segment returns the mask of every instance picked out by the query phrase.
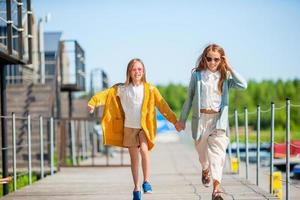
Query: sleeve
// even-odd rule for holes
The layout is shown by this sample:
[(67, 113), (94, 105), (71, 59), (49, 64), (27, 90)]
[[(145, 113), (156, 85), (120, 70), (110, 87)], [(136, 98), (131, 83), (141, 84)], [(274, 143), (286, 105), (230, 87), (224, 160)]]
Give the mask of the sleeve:
[(193, 96), (194, 98), (195, 92), (196, 80), (197, 80), (195, 76), (196, 76), (195, 72), (194, 72), (191, 77), (188, 89), (187, 99), (186, 99), (182, 109), (181, 114), (179, 120), (180, 122), (184, 122), (185, 123), (189, 114), (190, 110), (192, 106)]
[(110, 90), (111, 89), (107, 89), (103, 91), (98, 93), (91, 98), (88, 103), (88, 106), (95, 108), (99, 106), (104, 106), (109, 92)]
[(171, 109), (168, 104), (164, 99), (157, 88), (153, 86), (155, 101), (155, 105), (158, 109), (161, 114), (169, 121), (175, 125), (175, 124), (177, 121), (176, 115), (175, 114)]
[(228, 78), (229, 88), (246, 89), (247, 87), (247, 81), (239, 74), (234, 70), (231, 70), (231, 75), (229, 79)]

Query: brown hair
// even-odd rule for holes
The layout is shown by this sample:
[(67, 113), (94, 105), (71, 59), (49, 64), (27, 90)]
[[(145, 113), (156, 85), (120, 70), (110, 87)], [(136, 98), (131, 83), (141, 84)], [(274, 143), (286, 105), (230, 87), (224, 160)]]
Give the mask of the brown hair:
[(194, 71), (200, 71), (208, 69), (206, 58), (207, 55), (209, 51), (218, 52), (220, 55), (220, 59), (221, 59), (217, 70), (220, 72), (221, 76), (218, 83), (218, 89), (220, 94), (222, 94), (223, 87), (223, 83), (224, 81), (227, 77), (228, 66), (226, 64), (223, 58), (224, 55), (225, 57), (225, 52), (223, 48), (220, 46), (216, 44), (210, 44), (204, 49), (202, 54), (201, 54), (197, 60), (195, 69), (194, 67), (193, 70)]
[(128, 86), (131, 82), (132, 84), (132, 80), (130, 76), (130, 73), (135, 63), (137, 62), (141, 63), (141, 64), (143, 67), (143, 73), (144, 73), (142, 78), (142, 82), (144, 82), (145, 84), (146, 80), (146, 73), (144, 64), (142, 60), (138, 58), (135, 58), (131, 60), (130, 61), (127, 66), (126, 78), (125, 85)]

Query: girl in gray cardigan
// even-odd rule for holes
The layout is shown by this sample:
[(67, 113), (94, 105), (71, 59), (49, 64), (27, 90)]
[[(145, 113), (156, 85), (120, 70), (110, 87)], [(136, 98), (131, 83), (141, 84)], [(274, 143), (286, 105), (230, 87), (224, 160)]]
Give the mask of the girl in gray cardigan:
[(211, 184), (211, 177), (213, 181), (213, 187), (212, 200), (218, 200), (223, 199), (221, 195), (220, 186), (223, 167), (225, 163), (225, 158), (226, 150), (229, 140), (225, 133), (228, 125), (228, 114), (229, 92), (229, 88), (237, 88), (244, 89), (247, 87), (247, 83), (230, 65), (227, 59), (223, 48), (216, 44), (211, 44), (205, 48), (203, 52), (198, 59), (197, 64), (192, 73), (188, 90), (188, 95), (181, 112), (180, 121), (180, 125), (182, 129), (185, 129), (185, 125), (189, 112), (192, 107), (192, 134), (202, 167), (202, 183), (207, 187)]

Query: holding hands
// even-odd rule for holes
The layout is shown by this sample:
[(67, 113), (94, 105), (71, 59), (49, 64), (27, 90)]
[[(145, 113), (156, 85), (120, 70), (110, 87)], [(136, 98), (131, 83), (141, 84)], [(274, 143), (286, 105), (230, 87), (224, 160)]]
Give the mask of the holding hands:
[(175, 127), (178, 132), (183, 131), (181, 130), (185, 130), (185, 123), (181, 122), (177, 121), (179, 122), (176, 122)]

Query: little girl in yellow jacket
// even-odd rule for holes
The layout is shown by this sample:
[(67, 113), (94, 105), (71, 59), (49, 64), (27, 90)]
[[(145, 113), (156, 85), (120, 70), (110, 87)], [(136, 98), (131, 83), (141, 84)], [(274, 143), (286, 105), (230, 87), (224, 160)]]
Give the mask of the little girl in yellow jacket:
[(88, 111), (93, 112), (95, 107), (101, 106), (105, 106), (101, 122), (103, 133), (103, 140), (105, 145), (110, 145), (124, 147), (128, 147), (131, 160), (131, 169), (134, 183), (133, 200), (137, 200), (141, 199), (141, 191), (139, 191), (138, 168), (138, 163), (139, 151), (142, 158), (142, 164), (144, 179), (144, 181), (142, 185), (144, 193), (152, 193), (152, 188), (149, 182), (149, 158), (148, 153), (153, 147), (156, 134), (156, 107), (167, 120), (174, 124), (177, 130), (180, 131), (180, 126), (175, 115), (161, 95), (157, 88), (146, 82), (145, 68), (143, 62), (139, 59), (136, 58), (131, 60), (128, 64), (127, 69), (127, 76), (124, 84), (117, 84), (110, 88), (99, 93), (92, 97), (88, 103)]

